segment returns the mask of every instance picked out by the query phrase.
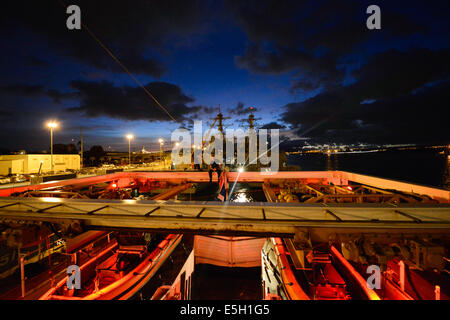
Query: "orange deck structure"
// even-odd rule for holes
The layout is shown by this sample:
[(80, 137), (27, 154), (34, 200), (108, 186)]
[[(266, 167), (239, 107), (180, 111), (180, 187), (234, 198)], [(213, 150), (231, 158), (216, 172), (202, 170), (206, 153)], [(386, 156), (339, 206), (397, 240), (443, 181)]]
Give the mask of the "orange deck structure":
[[(439, 239), (448, 244), (450, 240), (450, 191), (446, 190), (341, 171), (280, 172), (273, 174), (257, 172), (228, 172), (230, 187), (235, 183), (248, 183), (260, 186), (268, 202), (178, 201), (175, 197), (184, 192), (192, 192), (194, 184), (209, 183), (208, 172), (134, 172), (130, 171), (90, 177), (43, 183), (0, 190), (0, 221), (5, 223), (24, 222), (50, 222), (60, 224), (76, 224), (83, 227), (84, 231), (93, 230), (186, 233), (198, 235), (214, 235), (215, 239), (197, 238), (196, 259), (205, 263), (212, 261), (208, 250), (201, 251), (200, 240), (227, 242), (223, 250), (232, 252), (233, 244), (227, 237), (272, 237), (278, 251), (282, 281), (294, 284), (294, 270), (309, 269), (299, 262), (310, 249), (306, 243), (321, 243), (348, 244), (358, 238), (375, 239), (385, 246), (397, 241), (431, 238)], [(330, 252), (334, 263), (349, 271), (349, 277), (342, 277), (330, 266), (323, 269), (335, 278), (335, 282), (339, 285), (350, 278), (362, 287), (364, 275), (346, 260), (352, 254), (332, 248)], [(296, 299), (314, 298), (315, 294), (327, 296), (329, 287), (316, 287), (314, 295), (289, 286), (289, 297)], [(433, 259), (444, 254), (440, 252), (442, 245), (433, 249), (430, 245), (416, 246), (428, 251), (429, 265), (438, 265)], [(300, 190), (305, 197), (297, 201), (279, 201), (281, 193), (288, 191), (294, 193)], [(142, 199), (131, 196), (130, 190), (140, 189), (144, 192), (154, 191), (152, 196)], [(378, 299), (378, 293), (361, 289), (367, 299)], [(233, 254), (222, 263), (217, 265), (227, 265), (236, 258)], [(342, 287), (342, 291), (338, 296), (343, 299), (350, 298)], [(89, 194), (102, 196), (89, 199)], [(259, 247), (263, 241), (253, 240)], [(254, 258), (258, 264), (265, 261)]]
[[(356, 183), (369, 189), (375, 194), (362, 194), (355, 197), (374, 197), (376, 202), (387, 197), (388, 201), (384, 203), (342, 203), (338, 201), (331, 203), (264, 203), (260, 202), (246, 203), (224, 203), (213, 201), (201, 201), (147, 200), (74, 199), (56, 197), (60, 191), (52, 191), (52, 188), (75, 185), (91, 185), (95, 183), (109, 183), (119, 188), (124, 188), (133, 184), (144, 184), (150, 181), (167, 181), (178, 184), (177, 193), (187, 189), (190, 183), (209, 181), (207, 172), (121, 172), (107, 175), (53, 182), (36, 185), (0, 190), (0, 219), (8, 220), (59, 221), (80, 221), (85, 226), (91, 229), (163, 230), (171, 232), (219, 233), (225, 235), (272, 235), (291, 236), (306, 228), (317, 240), (326, 238), (330, 233), (341, 232), (349, 233), (358, 232), (362, 229), (383, 233), (387, 230), (392, 233), (425, 232), (448, 234), (450, 226), (450, 191), (338, 171), (319, 171), (317, 172), (281, 172), (271, 175), (264, 174), (259, 172), (229, 173), (230, 185), (235, 182), (249, 182), (262, 183), (286, 179), (302, 181), (302, 183), (319, 183), (323, 185), (344, 186), (350, 183)], [(27, 191), (40, 192), (40, 196), (22, 197), (11, 197), (12, 195)], [(406, 195), (411, 195), (411, 201), (404, 203), (391, 201)], [(332, 194), (327, 197), (333, 197), (348, 198), (348, 194)], [(403, 194), (395, 194), (399, 189)]]

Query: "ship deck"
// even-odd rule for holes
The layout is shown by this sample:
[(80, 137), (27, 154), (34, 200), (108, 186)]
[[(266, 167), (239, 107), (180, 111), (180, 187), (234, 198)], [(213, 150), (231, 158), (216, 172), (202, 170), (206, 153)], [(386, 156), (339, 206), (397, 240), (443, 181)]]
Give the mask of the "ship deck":
[[(74, 199), (76, 192), (67, 192), (58, 188), (114, 183), (119, 189), (150, 181), (162, 181), (172, 184), (152, 199), (170, 199), (178, 193), (189, 191), (192, 183), (203, 183), (210, 180), (206, 172), (121, 172), (100, 176), (51, 182), (30, 186), (0, 190), (0, 218), (4, 221), (23, 220), (59, 222), (64, 221), (78, 221), (89, 229), (140, 230), (176, 232), (190, 232), (200, 234), (279, 236), (291, 236), (306, 229), (320, 241), (339, 230), (349, 233), (357, 233), (362, 231), (399, 233), (418, 232), (447, 234), (450, 227), (450, 191), (339, 171), (318, 171), (314, 172), (281, 172), (271, 175), (258, 172), (227, 173), (231, 189), (234, 182), (259, 183), (267, 194), (274, 193), (269, 184), (279, 181), (300, 181), (315, 197), (299, 203), (274, 203), (260, 202), (238, 203), (207, 201), (88, 199)], [(333, 187), (334, 191), (328, 194), (318, 188), (314, 189), (314, 184)], [(350, 186), (361, 189), (360, 193), (350, 192), (341, 186)]]

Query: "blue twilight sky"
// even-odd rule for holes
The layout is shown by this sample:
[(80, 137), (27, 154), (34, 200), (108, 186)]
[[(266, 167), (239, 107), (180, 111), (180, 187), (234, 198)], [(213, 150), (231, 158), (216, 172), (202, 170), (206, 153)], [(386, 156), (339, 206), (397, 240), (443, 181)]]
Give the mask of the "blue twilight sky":
[[(168, 142), (172, 131), (181, 126), (191, 128), (193, 120), (203, 120), (206, 128), (220, 107), (226, 118), (225, 127), (245, 127), (250, 107), (254, 106), (257, 127), (279, 128), (284, 138), (294, 142), (338, 142), (449, 143), (448, 127), (442, 115), (447, 110), (450, 80), (448, 1), (293, 1), (132, 1), (71, 1), (81, 7), (82, 30), (68, 30), (65, 23), (69, 15), (58, 0), (9, 3), (1, 12), (0, 115), (3, 125), (0, 130), (1, 150), (25, 149), (30, 152), (49, 149), (49, 133), (45, 126), (46, 121), (54, 119), (61, 124), (55, 134), (55, 143), (78, 143), (82, 127), (86, 146), (101, 145), (107, 150), (126, 150), (128, 145), (125, 134), (134, 133), (133, 149), (157, 150), (160, 136)], [(95, 34), (157, 99), (177, 121), (172, 121), (117, 64), (99, 45), (85, 27)], [(381, 13), (381, 30), (368, 30), (366, 7), (377, 3)]]

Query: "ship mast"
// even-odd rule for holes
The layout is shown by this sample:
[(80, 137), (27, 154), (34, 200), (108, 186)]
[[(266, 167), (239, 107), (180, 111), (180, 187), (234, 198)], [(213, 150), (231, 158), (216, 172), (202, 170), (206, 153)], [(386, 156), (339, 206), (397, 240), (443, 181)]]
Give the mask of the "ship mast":
[(252, 107), (250, 107), (250, 112), (248, 120), (249, 120), (249, 126), (250, 130), (254, 129), (254, 117), (253, 112), (254, 108)]
[(219, 106), (219, 112), (217, 116), (218, 124), (218, 129), (222, 134), (223, 136), (223, 115), (220, 110), (220, 104)]

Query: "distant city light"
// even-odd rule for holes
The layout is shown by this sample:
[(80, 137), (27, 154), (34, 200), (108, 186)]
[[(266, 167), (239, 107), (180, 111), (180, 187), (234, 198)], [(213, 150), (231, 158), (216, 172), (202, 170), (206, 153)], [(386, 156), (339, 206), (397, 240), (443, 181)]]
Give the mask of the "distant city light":
[(135, 137), (131, 134), (128, 134), (126, 137), (130, 140), (134, 138)]

